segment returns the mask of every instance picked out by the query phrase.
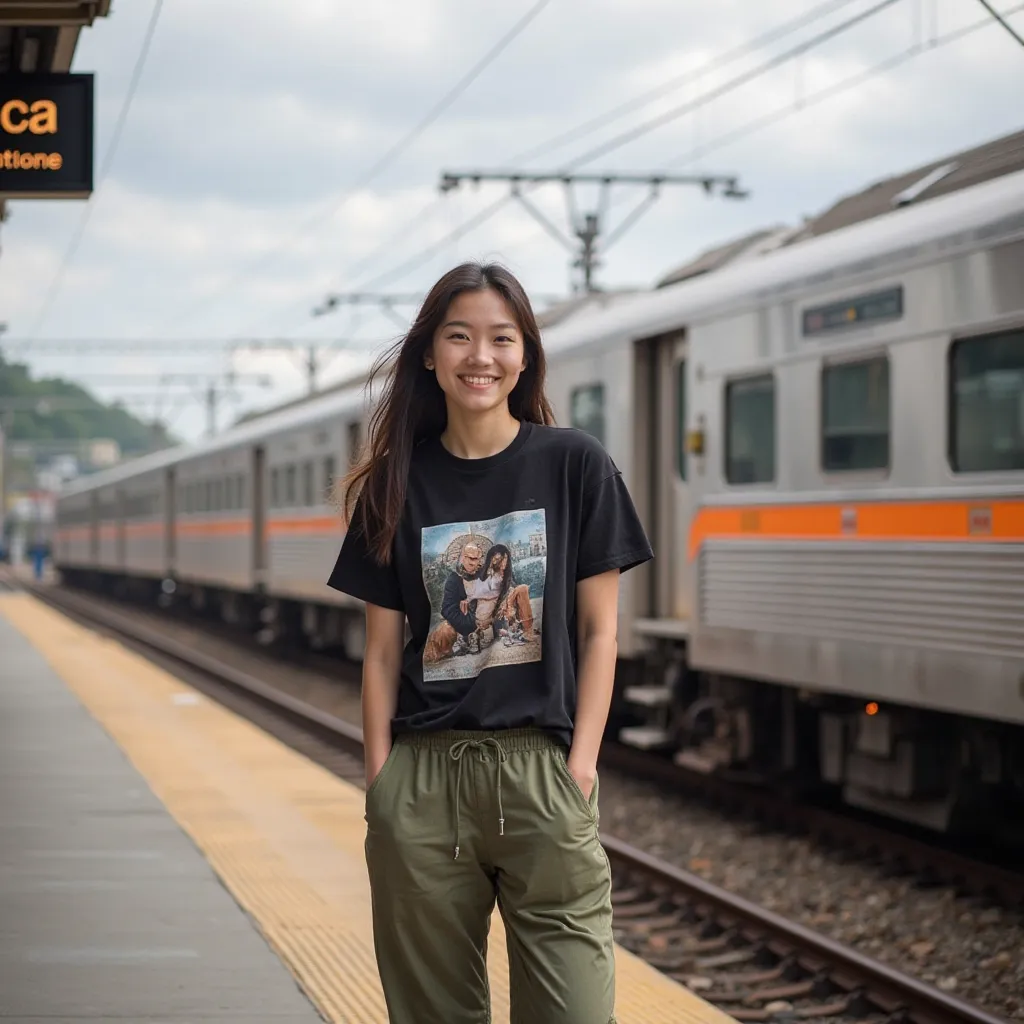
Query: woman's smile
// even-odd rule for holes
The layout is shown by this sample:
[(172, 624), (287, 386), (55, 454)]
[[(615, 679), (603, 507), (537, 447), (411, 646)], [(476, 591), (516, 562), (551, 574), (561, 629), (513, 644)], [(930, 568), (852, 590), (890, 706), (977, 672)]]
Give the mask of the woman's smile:
[(483, 390), (495, 384), (500, 378), (497, 376), (486, 374), (460, 374), (459, 379), (466, 385), (476, 390)]

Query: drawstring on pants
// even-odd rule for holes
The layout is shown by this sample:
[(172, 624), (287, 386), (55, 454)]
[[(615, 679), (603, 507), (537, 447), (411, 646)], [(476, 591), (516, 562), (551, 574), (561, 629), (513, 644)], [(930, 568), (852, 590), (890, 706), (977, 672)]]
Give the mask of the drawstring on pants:
[(487, 760), (482, 752), (484, 747), (493, 747), (496, 752), (497, 766), (497, 798), (499, 817), (499, 834), (504, 836), (504, 815), (501, 794), (502, 763), (507, 760), (507, 753), (496, 737), (487, 737), (483, 739), (462, 739), (455, 742), (449, 749), (449, 755), (457, 764), (455, 814), (455, 835), (454, 860), (459, 857), (461, 784), (463, 760), (463, 756), (469, 748), (479, 750), (481, 760)]

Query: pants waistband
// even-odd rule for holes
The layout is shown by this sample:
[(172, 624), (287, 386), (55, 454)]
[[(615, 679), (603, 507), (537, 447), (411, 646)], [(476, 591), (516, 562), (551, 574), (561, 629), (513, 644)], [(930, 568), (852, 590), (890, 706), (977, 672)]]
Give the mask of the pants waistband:
[(564, 748), (564, 744), (556, 737), (542, 730), (530, 727), (501, 730), (464, 730), (416, 731), (399, 733), (395, 738), (395, 742), (447, 753), (453, 745), (462, 741), (482, 741), (488, 739), (495, 739), (507, 753), (558, 748)]

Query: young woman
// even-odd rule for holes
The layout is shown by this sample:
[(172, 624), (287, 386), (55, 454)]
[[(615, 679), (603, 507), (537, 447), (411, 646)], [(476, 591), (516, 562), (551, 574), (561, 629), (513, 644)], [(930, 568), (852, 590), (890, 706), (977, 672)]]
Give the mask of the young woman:
[[(490, 915), (497, 902), (507, 934), (513, 1024), (603, 1024), (614, 1019), (614, 967), (609, 865), (598, 837), (596, 764), (610, 704), (615, 666), (619, 573), (653, 556), (618, 469), (598, 442), (578, 430), (556, 428), (544, 391), (545, 361), (534, 313), (520, 283), (500, 265), (463, 264), (435, 284), (407, 336), (377, 366), (392, 364), (362, 461), (343, 485), (348, 531), (329, 584), (367, 604), (362, 708), (366, 764), (366, 845), (378, 966), (392, 1024), (483, 1024), (491, 1019), (485, 956)], [(499, 614), (522, 641), (457, 646), (478, 629), (471, 601), (485, 601), (489, 561), (496, 549), (523, 581), (503, 595)]]

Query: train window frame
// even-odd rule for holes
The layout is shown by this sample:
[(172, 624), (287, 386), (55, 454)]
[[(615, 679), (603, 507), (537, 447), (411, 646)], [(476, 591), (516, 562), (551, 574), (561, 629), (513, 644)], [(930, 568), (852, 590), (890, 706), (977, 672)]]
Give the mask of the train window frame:
[[(722, 400), (723, 434), (723, 456), (722, 473), (725, 484), (730, 487), (753, 488), (762, 488), (776, 485), (778, 474), (778, 383), (774, 370), (760, 373), (749, 373), (727, 378), (723, 381)], [(731, 415), (731, 403), (732, 389), (738, 385), (749, 384), (759, 381), (771, 381), (772, 414), (771, 475), (767, 478), (751, 480), (736, 480), (730, 475), (733, 426)]]
[(683, 358), (678, 361), (675, 368), (675, 403), (677, 428), (676, 433), (676, 470), (681, 481), (686, 482), (687, 478), (687, 440), (686, 435), (687, 413), (687, 394), (686, 381), (687, 359)]
[(326, 504), (330, 502), (335, 485), (335, 481), (337, 470), (336, 459), (333, 454), (327, 454), (322, 460), (323, 487), (321, 499), (321, 504)]
[(302, 492), (301, 497), (302, 499), (301, 504), (305, 507), (313, 507), (315, 504), (315, 493), (316, 489), (315, 478), (315, 462), (311, 459), (305, 461), (302, 465), (301, 484)]
[[(891, 473), (893, 450), (893, 380), (892, 361), (887, 350), (860, 352), (847, 358), (824, 360), (820, 367), (818, 378), (819, 393), (818, 410), (818, 430), (819, 466), (823, 475), (842, 477), (857, 476), (885, 478)], [(828, 407), (826, 378), (831, 373), (869, 365), (878, 364), (885, 366), (886, 407), (885, 460), (883, 464), (845, 466), (829, 465), (826, 460), (826, 434)]]
[(272, 467), (270, 471), (270, 495), (269, 508), (277, 508), (281, 507), (280, 467)]
[[(569, 410), (570, 424), (573, 428), (581, 430), (598, 440), (604, 447), (606, 443), (607, 429), (607, 407), (606, 402), (607, 396), (604, 381), (592, 381), (585, 384), (578, 385), (570, 390), (569, 401)], [(598, 434), (592, 430), (578, 424), (575, 414), (575, 404), (578, 396), (587, 392), (598, 395), (598, 419), (601, 426)]]
[[(956, 355), (970, 345), (990, 343), (1018, 335), (1024, 345), (1024, 321), (1012, 325), (977, 333), (953, 336), (947, 348), (945, 364), (946, 374), (946, 458), (950, 471), (958, 477), (975, 477), (982, 475), (1003, 477), (1007, 474), (1019, 475), (1024, 473), (1024, 461), (1019, 466), (1003, 467), (986, 466), (978, 468), (963, 468), (957, 448), (958, 405), (957, 394)], [(1022, 414), (1024, 414), (1024, 392), (1017, 398), (1022, 404)]]
[(295, 507), (297, 502), (297, 468), (295, 463), (290, 463), (285, 466), (284, 477), (284, 507), (291, 508)]
[(361, 420), (355, 419), (347, 422), (345, 431), (348, 462), (349, 469), (352, 469), (356, 464), (359, 458), (361, 446), (363, 442), (363, 425)]

